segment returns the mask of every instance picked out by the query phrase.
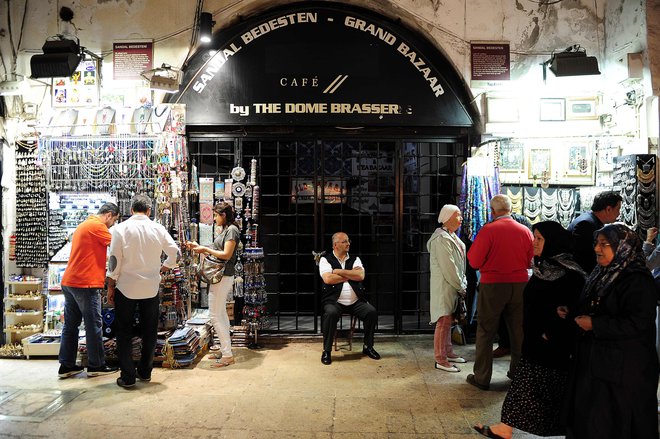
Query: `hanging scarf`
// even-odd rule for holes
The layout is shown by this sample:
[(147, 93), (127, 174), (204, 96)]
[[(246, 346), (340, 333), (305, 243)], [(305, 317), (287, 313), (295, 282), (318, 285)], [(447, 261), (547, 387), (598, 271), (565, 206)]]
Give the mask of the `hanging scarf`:
[(596, 265), (585, 285), (584, 294), (593, 308), (600, 302), (599, 298), (604, 297), (609, 291), (610, 287), (621, 274), (623, 272), (648, 272), (643, 254), (641, 241), (636, 233), (622, 223), (615, 223), (607, 225), (596, 231), (595, 236), (602, 235), (611, 246), (615, 256), (608, 266)]

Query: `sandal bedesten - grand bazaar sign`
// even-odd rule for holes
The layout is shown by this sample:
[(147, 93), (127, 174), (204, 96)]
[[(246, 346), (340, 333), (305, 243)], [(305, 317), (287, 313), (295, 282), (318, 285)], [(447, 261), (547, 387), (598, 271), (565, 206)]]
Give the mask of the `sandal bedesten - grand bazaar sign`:
[(171, 97), (170, 102), (186, 103), (188, 125), (343, 125), (406, 126), (472, 126), (473, 120), (464, 103), (470, 100), (463, 82), (450, 63), (439, 51), (418, 35), (375, 13), (345, 5), (307, 3), (274, 10), (216, 33), (212, 51), (206, 49), (197, 53), (184, 68), (184, 84), (181, 92)]

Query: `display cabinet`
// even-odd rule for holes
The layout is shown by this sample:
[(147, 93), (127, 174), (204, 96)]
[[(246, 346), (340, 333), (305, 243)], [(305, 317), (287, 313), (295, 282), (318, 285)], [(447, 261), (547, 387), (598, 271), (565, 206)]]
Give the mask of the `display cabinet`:
[(20, 342), (24, 338), (43, 330), (44, 308), (44, 298), (41, 290), (42, 284), (41, 280), (36, 280), (32, 281), (11, 281), (7, 282), (7, 294), (4, 299), (4, 318), (5, 326), (4, 330), (6, 343), (11, 344)]

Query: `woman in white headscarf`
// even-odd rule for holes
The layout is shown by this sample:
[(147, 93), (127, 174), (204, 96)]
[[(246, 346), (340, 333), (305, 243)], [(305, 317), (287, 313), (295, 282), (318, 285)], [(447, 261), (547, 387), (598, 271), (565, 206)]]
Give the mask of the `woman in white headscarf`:
[(434, 232), (427, 243), (427, 248), (430, 254), (430, 306), (431, 324), (435, 324), (434, 342), (435, 368), (441, 370), (449, 372), (461, 372), (455, 363), (465, 363), (466, 360), (454, 353), (451, 341), (451, 326), (453, 319), (453, 313), (457, 306), (459, 294), (464, 295), (467, 285), (465, 273), (466, 265), (466, 255), (465, 246), (455, 233), (461, 227), (462, 217), (459, 207), (448, 204), (443, 206), (438, 218), (440, 225)]

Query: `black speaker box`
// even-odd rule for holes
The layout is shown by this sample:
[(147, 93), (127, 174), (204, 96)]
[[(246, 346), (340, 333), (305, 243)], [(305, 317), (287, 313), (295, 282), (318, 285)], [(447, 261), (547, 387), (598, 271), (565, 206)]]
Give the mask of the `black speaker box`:
[(565, 53), (558, 53), (554, 55), (549, 67), (550, 71), (557, 77), (566, 76), (595, 75), (600, 74), (596, 57), (591, 56), (587, 56), (585, 52), (567, 52)]
[(35, 55), (30, 59), (31, 77), (36, 78), (61, 77), (67, 77), (72, 75), (81, 61), (80, 55), (76, 53), (46, 53), (42, 55)]
[(80, 52), (80, 47), (75, 41), (67, 39), (61, 40), (46, 41), (42, 47), (42, 51), (46, 54), (51, 53), (72, 53), (76, 54)]

